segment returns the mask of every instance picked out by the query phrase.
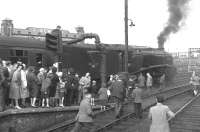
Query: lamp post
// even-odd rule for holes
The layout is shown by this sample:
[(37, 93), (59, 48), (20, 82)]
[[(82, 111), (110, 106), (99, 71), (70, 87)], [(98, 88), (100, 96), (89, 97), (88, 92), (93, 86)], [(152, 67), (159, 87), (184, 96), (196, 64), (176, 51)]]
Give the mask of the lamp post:
[(125, 25), (125, 42), (124, 57), (124, 65), (125, 63), (124, 67), (124, 71), (126, 75), (125, 74), (126, 78), (125, 76), (126, 79), (126, 82), (128, 82), (128, 20), (132, 21), (131, 22), (129, 26), (131, 26), (129, 27), (135, 26), (135, 25), (131, 19), (128, 19), (128, 0), (126, 0), (124, 1), (125, 15), (125, 19), (124, 17)]
[(124, 62), (125, 66), (124, 68), (124, 72), (128, 73), (128, 0), (125, 0), (124, 7), (125, 5), (125, 19), (124, 17), (125, 25), (125, 45), (124, 54), (125, 52), (124, 56), (125, 54), (124, 58)]

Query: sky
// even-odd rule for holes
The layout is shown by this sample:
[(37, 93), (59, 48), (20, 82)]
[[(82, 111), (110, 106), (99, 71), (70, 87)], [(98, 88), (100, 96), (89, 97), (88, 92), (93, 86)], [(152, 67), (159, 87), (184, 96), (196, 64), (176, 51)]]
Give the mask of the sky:
[[(102, 43), (111, 44), (125, 44), (124, 25), (124, 0), (0, 0), (1, 7), (0, 10), (0, 21), (6, 18), (12, 19), (14, 24), (14, 28), (38, 27), (43, 28), (47, 28), (54, 29), (57, 25), (61, 25), (62, 29), (68, 30), (71, 32), (76, 32), (74, 27), (80, 26), (84, 27), (85, 32), (90, 33), (97, 33), (100, 37)], [(157, 37), (162, 30), (166, 26), (169, 15), (168, 10), (167, 0), (128, 0), (129, 5), (128, 6), (128, 18), (134, 21), (135, 27), (129, 27), (128, 34), (129, 32), (129, 45), (145, 46), (154, 47), (154, 48), (158, 47), (157, 41)], [(179, 31), (175, 34), (171, 34), (166, 42), (164, 46), (166, 51), (173, 52), (182, 51), (186, 51), (190, 48), (200, 48), (200, 41), (199, 37), (200, 27), (200, 0), (190, 0), (187, 10), (187, 16), (184, 20), (183, 25)]]

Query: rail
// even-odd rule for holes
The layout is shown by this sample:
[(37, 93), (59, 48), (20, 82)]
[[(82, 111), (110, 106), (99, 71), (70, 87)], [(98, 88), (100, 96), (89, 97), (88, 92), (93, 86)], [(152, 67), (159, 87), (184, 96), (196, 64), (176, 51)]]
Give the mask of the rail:
[[(195, 95), (195, 98), (194, 98), (189, 101), (177, 111), (175, 113), (175, 117), (176, 119), (176, 116), (182, 112), (183, 112), (184, 109), (188, 107), (188, 106), (192, 104), (192, 102), (196, 100), (200, 95), (199, 93), (196, 97)], [(173, 118), (172, 117), (167, 120), (170, 121), (173, 119), (175, 118)]]

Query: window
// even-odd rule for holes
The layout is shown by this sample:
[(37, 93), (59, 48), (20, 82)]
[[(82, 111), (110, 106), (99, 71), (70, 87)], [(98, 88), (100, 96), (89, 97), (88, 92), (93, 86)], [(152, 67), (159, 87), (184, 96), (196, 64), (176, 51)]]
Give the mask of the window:
[(42, 60), (42, 54), (41, 53), (37, 53), (36, 56), (36, 62), (39, 63), (40, 62), (41, 64)]
[(17, 31), (17, 34), (21, 34), (21, 31)]
[(16, 50), (16, 56), (23, 56), (23, 50)]
[(28, 51), (24, 51), (23, 55), (26, 56), (28, 56)]

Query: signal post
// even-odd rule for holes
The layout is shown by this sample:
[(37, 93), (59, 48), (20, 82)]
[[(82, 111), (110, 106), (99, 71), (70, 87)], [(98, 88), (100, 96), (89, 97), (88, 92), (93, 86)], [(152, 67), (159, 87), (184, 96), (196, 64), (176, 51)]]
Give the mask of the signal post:
[(54, 62), (56, 62), (61, 63), (62, 61), (63, 48), (62, 41), (62, 33), (60, 29), (62, 28), (60, 26), (56, 26), (58, 27), (52, 31), (51, 34), (47, 33), (46, 36), (46, 48), (52, 51), (54, 51), (55, 55)]

